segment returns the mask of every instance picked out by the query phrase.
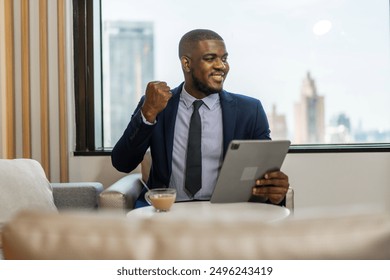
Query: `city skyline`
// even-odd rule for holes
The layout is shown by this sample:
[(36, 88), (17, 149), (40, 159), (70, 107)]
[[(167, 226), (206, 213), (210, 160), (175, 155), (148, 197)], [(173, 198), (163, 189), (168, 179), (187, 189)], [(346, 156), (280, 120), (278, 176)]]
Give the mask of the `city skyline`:
[[(142, 93), (142, 83), (146, 83), (153, 78), (153, 37), (154, 33), (153, 25), (149, 22), (106, 21), (103, 34), (104, 40), (103, 55), (105, 67), (103, 73), (104, 89), (112, 93), (104, 97), (104, 108), (105, 146), (110, 146), (118, 140), (128, 122), (128, 112), (134, 110)], [(277, 105), (273, 103), (272, 110), (267, 112), (272, 139), (290, 139), (294, 144), (317, 143), (355, 143), (354, 131), (351, 126), (351, 120), (347, 114), (341, 113), (332, 117), (332, 121), (326, 126), (325, 121), (324, 96), (319, 96), (315, 79), (310, 72), (307, 72), (302, 81), (299, 99), (294, 105), (294, 127), (287, 126), (287, 118), (285, 114), (277, 112)], [(357, 131), (361, 137), (369, 137), (364, 135), (364, 131)], [(143, 61), (140, 56), (144, 57)]]
[[(151, 0), (139, 1), (131, 1), (109, 0), (103, 7), (103, 19), (145, 20), (154, 22), (156, 39), (155, 68), (156, 79), (164, 80), (173, 87), (182, 81), (181, 67), (177, 55), (177, 45), (180, 38), (184, 33), (193, 28), (209, 28), (220, 32), (226, 41), (231, 69), (225, 84), (226, 89), (234, 92), (243, 93), (260, 99), (267, 110), (272, 110), (272, 103), (277, 103), (279, 110), (289, 116), (288, 120), (289, 126), (293, 126), (293, 110), (290, 105), (296, 102), (294, 98), (299, 91), (302, 75), (308, 71), (316, 74), (321, 95), (327, 96), (327, 109), (326, 123), (330, 120), (331, 116), (345, 112), (345, 105), (352, 101), (354, 105), (348, 108), (348, 113), (354, 121), (353, 126), (362, 125), (364, 129), (390, 129), (390, 114), (385, 105), (390, 103), (389, 66), (389, 27), (388, 1), (322, 1), (318, 0), (282, 1), (259, 1), (247, 0), (244, 5), (234, 6), (240, 1), (203, 1), (198, 3), (185, 2), (185, 5), (175, 5), (176, 0), (156, 1)], [(327, 17), (333, 23), (332, 28), (328, 33), (321, 35), (314, 34), (312, 29), (315, 23)], [(365, 110), (366, 98), (375, 95), (377, 114), (360, 114)], [(207, 7), (211, 11), (220, 11), (223, 17), (216, 21), (214, 17), (200, 17), (196, 16), (204, 12), (202, 7)], [(361, 11), (365, 11), (365, 17), (361, 16)], [(160, 14), (170, 15), (161, 18)]]
[[(325, 96), (325, 125), (329, 126), (331, 122), (336, 116), (344, 114), (350, 118), (350, 125), (352, 129), (385, 131), (390, 129), (390, 111), (386, 109), (390, 101), (389, 67), (388, 12), (388, 4), (381, 1), (369, 4), (362, 1), (304, 1), (245, 1), (246, 5), (232, 7), (238, 1), (224, 1), (219, 8), (224, 16), (218, 22), (209, 16), (201, 20), (196, 16), (203, 6), (187, 3), (175, 6), (173, 0), (161, 1), (146, 0), (141, 3), (134, 1), (108, 1), (102, 8), (104, 19), (143, 21), (152, 21), (155, 29), (155, 79), (166, 81), (172, 87), (177, 86), (183, 79), (177, 52), (177, 45), (180, 38), (186, 31), (195, 28), (210, 28), (220, 33), (226, 42), (231, 70), (225, 84), (225, 89), (232, 92), (241, 93), (257, 98), (261, 101), (267, 112), (271, 112), (273, 105), (277, 104), (279, 114), (284, 114), (290, 130), (294, 127), (294, 104), (298, 101), (302, 80), (307, 72), (314, 73), (320, 95)], [(323, 34), (312, 28), (323, 19), (329, 19), (332, 27)], [(166, 12), (170, 16), (158, 17), (150, 9), (153, 5), (160, 14)], [(217, 6), (219, 1), (214, 1), (206, 5), (212, 10)], [(367, 111), (368, 103), (370, 108), (375, 107), (375, 115)], [(361, 18), (361, 10), (365, 10), (365, 17)], [(257, 5), (255, 9), (249, 5)]]

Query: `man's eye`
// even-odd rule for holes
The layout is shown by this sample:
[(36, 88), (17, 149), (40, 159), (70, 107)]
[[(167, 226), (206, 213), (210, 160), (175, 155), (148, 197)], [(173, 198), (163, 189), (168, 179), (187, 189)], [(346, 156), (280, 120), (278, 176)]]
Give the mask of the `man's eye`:
[(226, 57), (222, 58), (222, 62), (226, 63), (228, 59), (229, 58)]

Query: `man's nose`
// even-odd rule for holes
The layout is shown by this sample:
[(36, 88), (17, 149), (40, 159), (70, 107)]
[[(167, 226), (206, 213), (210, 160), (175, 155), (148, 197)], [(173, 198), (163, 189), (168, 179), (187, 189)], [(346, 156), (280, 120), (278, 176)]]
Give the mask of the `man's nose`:
[(215, 67), (219, 69), (225, 69), (226, 67), (226, 61), (225, 63), (222, 59), (218, 58), (219, 59), (216, 59)]

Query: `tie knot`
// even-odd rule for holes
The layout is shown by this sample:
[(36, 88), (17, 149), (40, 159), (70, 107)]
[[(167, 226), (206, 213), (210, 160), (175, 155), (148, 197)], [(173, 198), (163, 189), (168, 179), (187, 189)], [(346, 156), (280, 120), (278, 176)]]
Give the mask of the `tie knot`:
[(202, 100), (196, 100), (193, 102), (194, 110), (197, 110), (202, 106), (203, 102)]

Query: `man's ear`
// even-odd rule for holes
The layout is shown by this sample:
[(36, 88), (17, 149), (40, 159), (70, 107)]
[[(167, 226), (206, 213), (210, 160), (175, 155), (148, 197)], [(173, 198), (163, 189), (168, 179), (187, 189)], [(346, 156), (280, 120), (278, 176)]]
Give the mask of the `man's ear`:
[(181, 59), (181, 63), (183, 71), (187, 73), (190, 72), (190, 59), (186, 56), (182, 56)]

